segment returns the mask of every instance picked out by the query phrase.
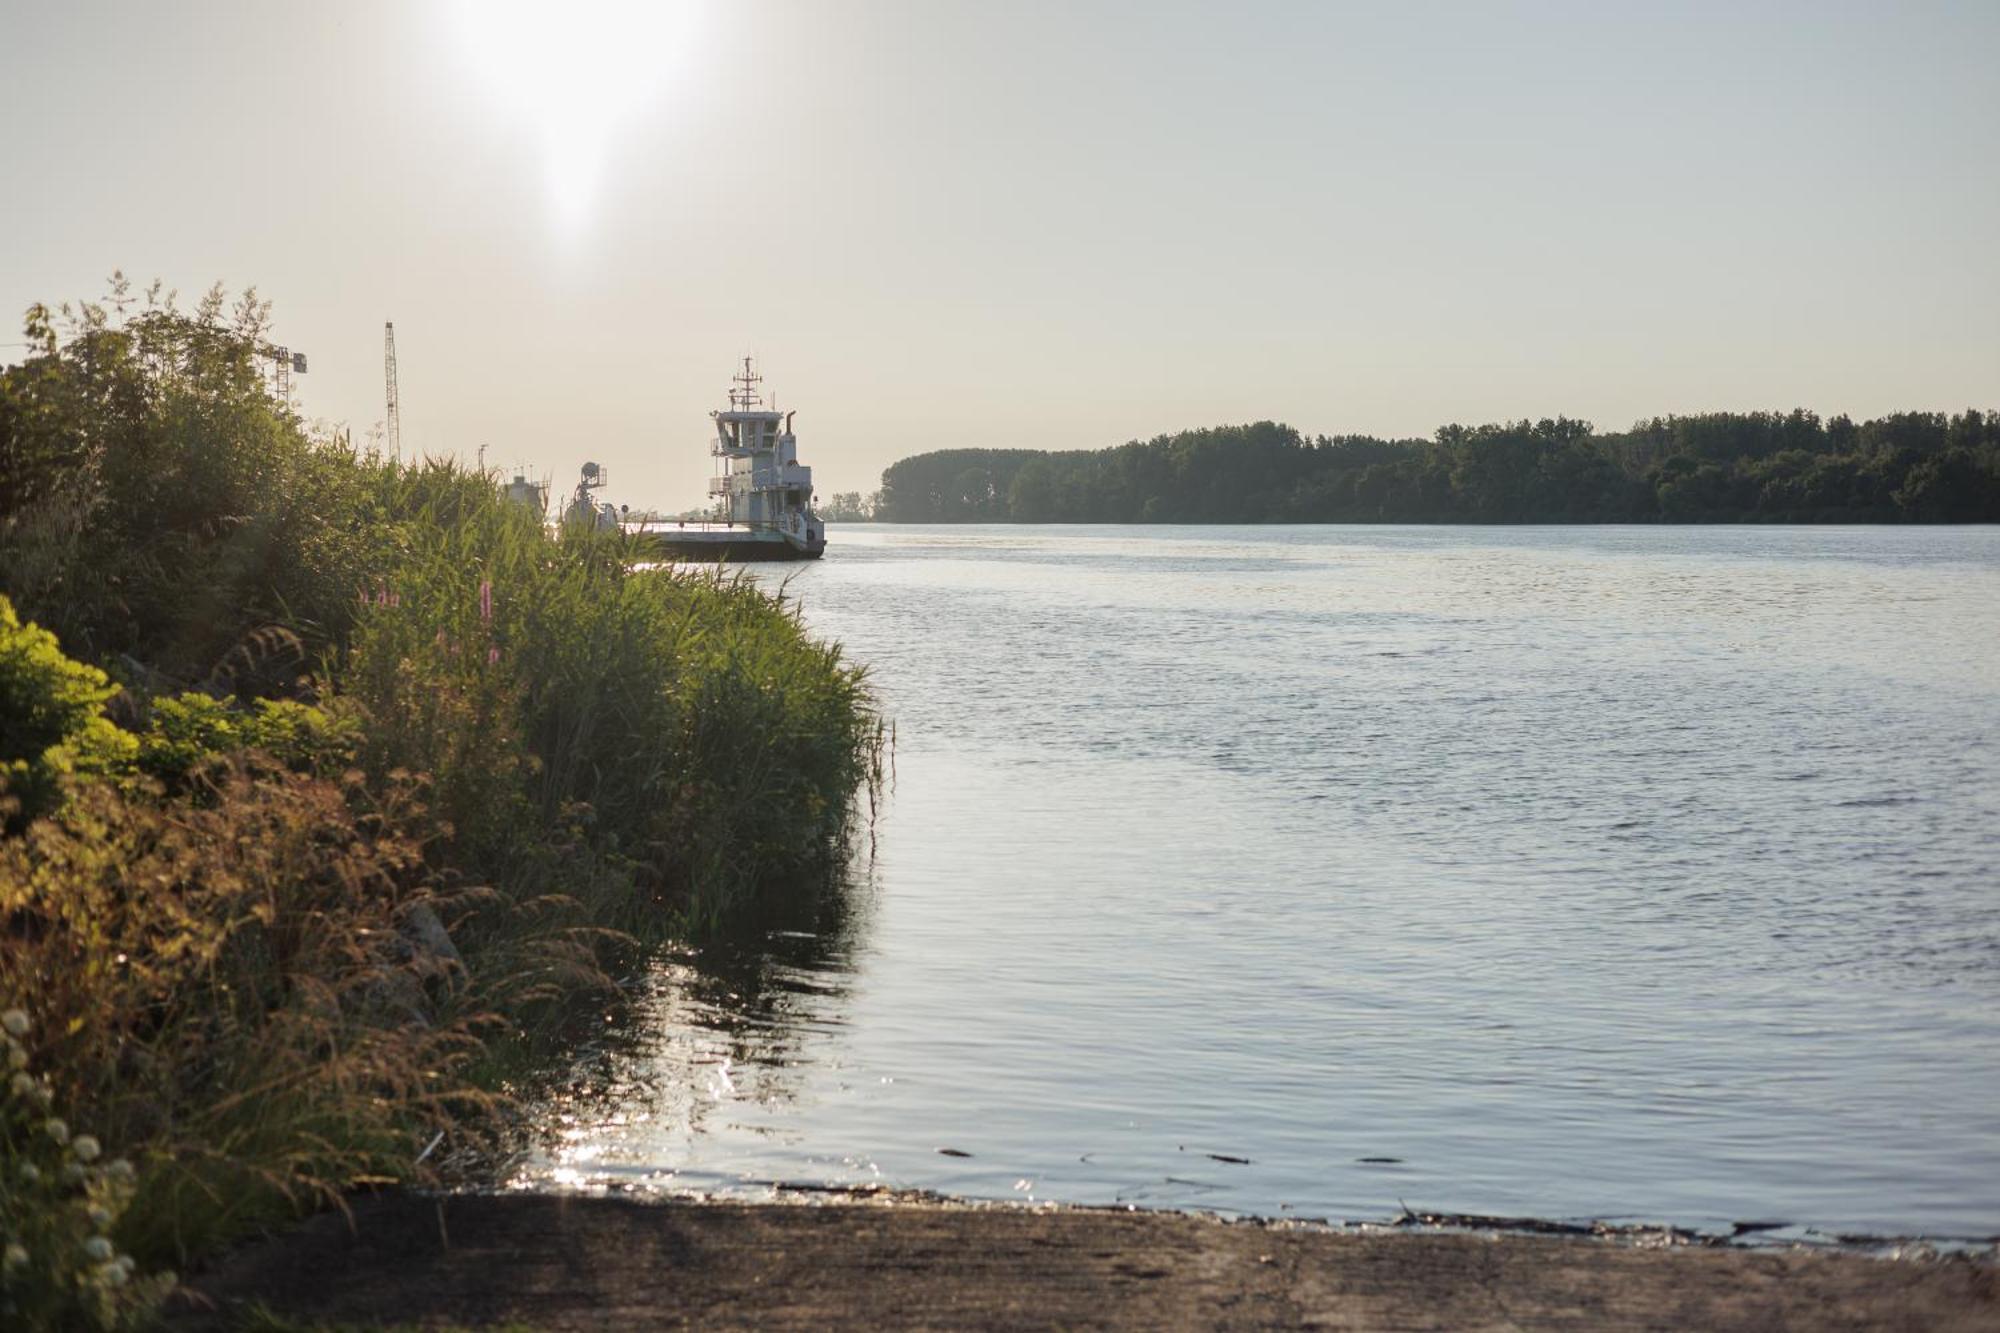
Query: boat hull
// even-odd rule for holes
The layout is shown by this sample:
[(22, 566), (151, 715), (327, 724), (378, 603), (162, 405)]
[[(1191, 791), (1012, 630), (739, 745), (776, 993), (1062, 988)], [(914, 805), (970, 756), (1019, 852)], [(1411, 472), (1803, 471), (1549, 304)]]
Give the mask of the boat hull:
[(649, 530), (632, 533), (632, 538), (646, 557), (672, 560), (728, 563), (817, 560), (823, 556), (826, 542), (802, 543), (781, 535), (755, 536), (743, 533), (690, 532)]

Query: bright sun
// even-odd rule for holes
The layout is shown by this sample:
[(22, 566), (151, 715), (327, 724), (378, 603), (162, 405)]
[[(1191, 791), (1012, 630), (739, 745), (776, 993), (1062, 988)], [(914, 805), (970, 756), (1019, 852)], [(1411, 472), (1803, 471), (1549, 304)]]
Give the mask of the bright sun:
[(619, 124), (654, 104), (684, 66), (697, 23), (693, 0), (567, 0), (554, 4), (517, 0), (459, 0), (455, 6), (456, 38), (475, 70), (491, 83), (511, 112), (534, 127), (543, 145), (552, 199), (560, 216), (574, 223), (587, 211), (598, 189), (609, 142)]

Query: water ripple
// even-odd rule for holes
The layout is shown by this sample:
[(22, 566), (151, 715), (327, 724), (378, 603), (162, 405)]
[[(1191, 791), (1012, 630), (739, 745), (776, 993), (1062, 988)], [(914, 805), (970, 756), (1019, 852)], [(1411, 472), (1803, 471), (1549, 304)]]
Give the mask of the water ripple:
[(829, 559), (793, 579), (811, 624), (869, 663), (899, 725), (898, 787), (852, 892), (745, 939), (659, 960), (628, 1024), (555, 1090), (515, 1180), (533, 1186), (769, 1191), (772, 1181), (878, 1182), (967, 1194), (1339, 1217), (1390, 1217), (1410, 1206), (1477, 1214), (1644, 1218), (1729, 1232), (1741, 1218), (1781, 1217), (1829, 1231), (1980, 1236), (2000, 1229), (2000, 533), (1975, 529), (841, 529)]

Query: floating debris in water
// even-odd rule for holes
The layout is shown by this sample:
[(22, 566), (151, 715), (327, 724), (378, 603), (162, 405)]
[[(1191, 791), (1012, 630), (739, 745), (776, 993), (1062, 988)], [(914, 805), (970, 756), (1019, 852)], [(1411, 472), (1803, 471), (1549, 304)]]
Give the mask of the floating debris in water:
[[(1251, 1160), (1245, 1157), (1204, 1151), (1203, 1155), (1215, 1161), (1233, 1164), (1251, 1164)], [(1185, 1145), (1177, 1145), (1177, 1150), (1181, 1152), (1189, 1151)]]
[(974, 1155), (969, 1152), (949, 1147), (942, 1147), (935, 1150), (941, 1155), (958, 1158), (969, 1158)]

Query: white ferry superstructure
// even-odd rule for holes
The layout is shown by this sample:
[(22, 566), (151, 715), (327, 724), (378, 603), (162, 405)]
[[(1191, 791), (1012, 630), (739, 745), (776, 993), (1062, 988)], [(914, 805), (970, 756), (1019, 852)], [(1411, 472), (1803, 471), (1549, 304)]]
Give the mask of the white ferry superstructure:
[(739, 561), (818, 559), (826, 546), (824, 523), (815, 512), (811, 468), (798, 462), (791, 413), (766, 407), (758, 387), (762, 379), (747, 356), (734, 378), (727, 409), (710, 413), (716, 429), (709, 448), (718, 468), (708, 485), (712, 508), (704, 519), (648, 522), (628, 529), (658, 551), (678, 558)]

